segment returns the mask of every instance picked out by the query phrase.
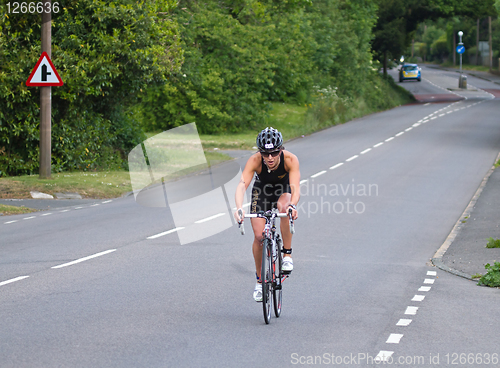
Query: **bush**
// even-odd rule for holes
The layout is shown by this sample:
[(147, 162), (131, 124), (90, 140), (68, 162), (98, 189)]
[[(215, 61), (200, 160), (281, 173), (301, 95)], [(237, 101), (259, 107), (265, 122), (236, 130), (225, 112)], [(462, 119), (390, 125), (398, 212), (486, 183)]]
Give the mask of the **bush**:
[[(52, 29), (52, 60), (65, 84), (61, 87), (52, 88), (52, 161), (55, 171), (66, 170), (83, 170), (120, 165), (125, 151), (140, 141), (140, 130), (133, 127), (138, 125), (120, 112), (135, 101), (137, 92), (149, 85), (161, 83), (169, 73), (179, 69), (182, 58), (175, 35), (175, 23), (168, 19), (168, 14), (177, 3), (173, 0), (165, 0), (153, 2), (86, 0), (68, 0), (57, 14), (53, 14)], [(39, 88), (27, 88), (24, 82), (40, 55), (40, 18), (32, 14), (19, 14), (14, 18), (0, 16), (0, 176), (11, 175), (34, 174), (39, 168)]]
[(496, 240), (491, 237), (490, 237), (486, 246), (488, 248), (500, 248), (500, 239), (496, 239)]
[(482, 285), (492, 287), (500, 287), (500, 262), (495, 262), (493, 266), (492, 267), (489, 263), (485, 265), (485, 269), (487, 270), (487, 273), (481, 277), (478, 283), (478, 285)]

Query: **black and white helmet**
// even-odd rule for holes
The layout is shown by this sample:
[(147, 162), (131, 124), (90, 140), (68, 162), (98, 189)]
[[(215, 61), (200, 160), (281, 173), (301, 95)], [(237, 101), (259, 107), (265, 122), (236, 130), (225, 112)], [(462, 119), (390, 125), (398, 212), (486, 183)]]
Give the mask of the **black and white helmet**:
[(268, 127), (260, 132), (256, 139), (256, 143), (259, 150), (269, 152), (274, 151), (280, 148), (283, 143), (283, 139), (282, 135), (278, 130), (271, 127)]

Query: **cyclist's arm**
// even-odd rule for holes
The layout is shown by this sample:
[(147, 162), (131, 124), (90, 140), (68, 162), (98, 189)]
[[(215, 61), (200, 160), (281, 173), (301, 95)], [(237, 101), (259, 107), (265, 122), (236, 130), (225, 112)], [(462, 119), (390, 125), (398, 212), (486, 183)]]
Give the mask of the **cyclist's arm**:
[[(289, 174), (289, 180), (291, 191), (291, 197), (290, 204), (295, 205), (299, 202), (300, 196), (300, 177), (299, 160), (295, 155), (288, 152), (288, 157), (286, 161), (287, 167)], [(293, 214), (294, 219), (298, 216), (294, 209)]]
[[(249, 185), (253, 178), (254, 174), (258, 169), (258, 165), (260, 162), (258, 159), (259, 154), (253, 154), (247, 162), (236, 189), (235, 198), (236, 210), (241, 209), (243, 204), (244, 195)], [(234, 216), (238, 221), (237, 211)]]

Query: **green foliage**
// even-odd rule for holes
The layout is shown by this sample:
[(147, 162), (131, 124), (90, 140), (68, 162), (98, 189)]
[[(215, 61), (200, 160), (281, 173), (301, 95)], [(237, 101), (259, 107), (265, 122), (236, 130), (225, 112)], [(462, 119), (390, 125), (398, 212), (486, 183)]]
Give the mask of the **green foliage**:
[(500, 287), (500, 262), (495, 262), (493, 266), (489, 264), (489, 263), (485, 265), (485, 269), (487, 270), (487, 273), (480, 278), (478, 284), (478, 285), (482, 285), (492, 287)]
[(176, 14), (180, 27), (185, 59), (181, 72), (173, 76), (162, 86), (148, 89), (142, 96), (140, 111), (144, 130), (163, 130), (195, 121), (201, 133), (215, 133), (236, 132), (261, 126), (269, 112), (269, 102), (278, 101), (301, 104), (312, 102), (313, 84), (320, 87), (335, 86), (344, 99), (363, 95), (367, 76), (372, 73), (370, 48), (371, 30), (375, 22), (375, 6), (369, 1), (331, 0), (309, 1), (260, 1), (250, 0), (232, 1), (206, 1), (202, 6), (190, 1), (181, 1)]
[[(419, 25), (425, 22), (435, 21), (441, 18), (451, 19), (458, 16), (474, 19), (490, 15), (496, 16), (495, 5), (496, 0), (485, 0), (481, 1), (473, 0), (377, 0), (378, 10), (378, 19), (374, 31), (373, 50), (376, 58), (382, 62), (386, 57), (390, 59), (399, 57), (409, 45)], [(423, 41), (430, 47), (437, 37), (430, 42)]]
[[(304, 24), (299, 16), (301, 9), (288, 13), (282, 12), (279, 2), (228, 1), (223, 4), (208, 2), (202, 5), (186, 1), (180, 3), (176, 16), (179, 21), (185, 60), (181, 73), (172, 76), (165, 85), (147, 90), (142, 97), (143, 124), (146, 130), (166, 129), (195, 121), (202, 133), (236, 132), (262, 123), (268, 109), (266, 101), (280, 100), (284, 101), (293, 100), (304, 101), (312, 82), (311, 74), (313, 66), (309, 61), (314, 43), (311, 37), (302, 31)], [(300, 1), (287, 2), (294, 9), (300, 9)], [(272, 9), (270, 14), (264, 10)]]
[(488, 242), (486, 246), (488, 248), (500, 248), (500, 239), (496, 239), (496, 240), (491, 237), (489, 239), (488, 237)]
[[(125, 152), (141, 140), (140, 130), (125, 112), (125, 106), (133, 102), (138, 92), (149, 85), (162, 82), (171, 72), (179, 69), (183, 57), (176, 37), (176, 25), (166, 17), (175, 7), (175, 0), (151, 2), (84, 0), (68, 0), (58, 14), (54, 14), (52, 25), (52, 59), (65, 84), (61, 87), (52, 87), (52, 109), (53, 165), (55, 170), (89, 169), (120, 165)], [(0, 17), (1, 38), (0, 48), (0, 175), (15, 175), (37, 172), (39, 162), (39, 89), (25, 87), (25, 81), (40, 55), (40, 17), (32, 14), (12, 14)]]
[(446, 35), (444, 32), (442, 35), (431, 44), (431, 53), (438, 58), (442, 58), (446, 55), (448, 54), (448, 47), (447, 42)]

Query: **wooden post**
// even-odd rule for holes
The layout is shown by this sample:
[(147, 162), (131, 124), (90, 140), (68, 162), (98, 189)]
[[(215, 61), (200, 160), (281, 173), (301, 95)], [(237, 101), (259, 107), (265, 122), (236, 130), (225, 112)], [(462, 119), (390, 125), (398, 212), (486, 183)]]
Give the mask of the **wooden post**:
[(492, 50), (492, 25), (491, 16), (488, 17), (489, 29), (489, 71), (492, 72), (493, 65)]
[[(51, 176), (51, 86), (46, 86), (44, 87), (40, 87), (40, 162), (39, 175), (40, 179), (49, 179)], [(42, 50), (42, 53), (46, 51), (51, 59), (51, 0), (49, 0), (44, 3), (50, 3), (49, 12), (42, 12), (41, 44)], [(44, 5), (44, 11), (46, 8)]]
[(476, 65), (479, 65), (479, 23), (480, 21), (478, 17), (477, 21), (476, 40)]

